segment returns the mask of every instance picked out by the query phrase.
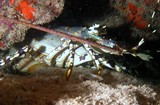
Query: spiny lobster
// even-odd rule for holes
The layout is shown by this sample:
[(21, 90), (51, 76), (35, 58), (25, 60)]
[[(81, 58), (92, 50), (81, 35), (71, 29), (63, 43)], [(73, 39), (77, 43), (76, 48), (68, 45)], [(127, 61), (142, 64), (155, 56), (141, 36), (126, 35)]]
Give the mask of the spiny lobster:
[[(94, 28), (100, 27), (97, 25), (93, 26), (88, 29), (81, 27), (75, 28), (61, 27), (57, 29), (54, 31), (44, 28), (30, 24), (12, 19), (9, 19), (4, 17), (0, 17), (0, 18), (13, 22), (23, 24), (32, 28), (33, 28), (50, 33), (52, 33), (50, 34), (45, 35), (43, 39), (41, 41), (37, 41), (33, 39), (30, 45), (27, 45), (18, 51), (13, 55), (11, 56), (7, 56), (0, 60), (0, 66), (2, 67), (9, 63), (11, 61), (13, 61), (20, 58), (22, 56), (27, 54), (25, 53), (30, 53), (33, 57), (34, 55), (34, 61), (45, 62), (47, 65), (52, 66), (54, 65), (62, 67), (67, 67), (68, 69), (66, 73), (66, 77), (68, 80), (70, 76), (72, 71), (73, 66), (77, 66), (87, 62), (93, 61), (95, 64), (98, 71), (98, 75), (102, 74), (101, 73), (102, 65), (112, 69), (116, 69), (118, 71), (124, 70), (127, 68), (120, 65), (114, 64), (115, 65), (110, 64), (108, 60), (104, 57), (105, 53), (113, 54), (117, 55), (130, 54), (136, 56), (138, 56), (143, 59), (139, 54), (128, 51), (120, 47), (112, 40), (107, 40), (95, 35), (99, 32)], [(139, 44), (131, 49), (135, 50), (144, 43), (144, 38), (142, 38), (142, 40), (138, 43)], [(151, 18), (153, 19), (155, 15), (155, 11), (153, 11)], [(14, 67), (16, 68), (20, 68), (17, 63)], [(156, 33), (156, 30), (153, 30), (152, 33)], [(149, 28), (151, 24), (149, 22), (148, 27)], [(157, 0), (157, 5), (160, 1), (158, 0)], [(39, 55), (35, 52), (39, 52), (40, 51)], [(90, 39), (93, 41), (88, 41), (88, 39)], [(145, 55), (149, 57), (151, 56), (147, 55)], [(70, 34), (65, 34), (65, 33), (69, 33)], [(54, 35), (50, 35), (52, 34), (56, 34)], [(96, 43), (92, 42), (95, 41)], [(34, 53), (33, 55), (31, 54)]]
[[(77, 42), (68, 38), (62, 37), (56, 34), (50, 35), (52, 34), (47, 34), (40, 40), (33, 39), (30, 45), (27, 45), (15, 53), (15, 54), (7, 56), (3, 59), (0, 61), (0, 65), (1, 67), (10, 62), (20, 58), (22, 56), (28, 54), (33, 55), (30, 57), (34, 59), (33, 61), (29, 59), (22, 59), (18, 64), (14, 65), (14, 69), (18, 69), (23, 70), (27, 68), (27, 70), (35, 65), (40, 62), (40, 63), (44, 63), (50, 66), (67, 67), (68, 69), (66, 73), (66, 77), (68, 80), (71, 74), (73, 66), (77, 66), (81, 65), (85, 66), (85, 63), (94, 62), (95, 66), (98, 71), (98, 75), (102, 74), (101, 73), (102, 66), (105, 67), (119, 71), (126, 71), (126, 67), (124, 67), (121, 65), (115, 63), (114, 65), (109, 63), (110, 61), (111, 60), (104, 58), (107, 53), (111, 54), (122, 55), (125, 53), (129, 53), (128, 51), (119, 47), (118, 46), (115, 41), (111, 40), (104, 39), (99, 36), (94, 35), (99, 32), (97, 31), (99, 30), (94, 29), (99, 27), (99, 25), (94, 25), (88, 29), (84, 27), (72, 27), (74, 28), (66, 27), (60, 27), (56, 29), (55, 30), (59, 32), (68, 33), (74, 36), (75, 37), (79, 37), (86, 40), (90, 39), (95, 41), (95, 43), (101, 43), (97, 45), (103, 46), (107, 48), (107, 50), (102, 48), (97, 48), (85, 43)], [(143, 44), (144, 40), (142, 39), (136, 47), (133, 48), (137, 48), (136, 49)], [(30, 63), (30, 64), (27, 63), (31, 62)]]

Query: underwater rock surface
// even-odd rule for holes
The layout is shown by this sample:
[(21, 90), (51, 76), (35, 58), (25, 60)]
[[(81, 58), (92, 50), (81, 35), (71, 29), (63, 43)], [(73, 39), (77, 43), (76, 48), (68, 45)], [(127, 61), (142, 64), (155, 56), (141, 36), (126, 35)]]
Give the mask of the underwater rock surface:
[[(0, 15), (5, 16), (9, 18), (13, 18), (19, 20), (34, 24), (43, 24), (51, 21), (52, 20), (53, 20), (60, 15), (63, 9), (64, 4), (64, 0), (36, 0), (36, 2), (35, 2), (31, 0), (1, 0), (0, 3)], [(26, 33), (26, 31), (30, 28), (25, 26), (24, 25), (12, 23), (8, 21), (1, 19), (0, 20), (0, 48), (1, 50), (5, 50), (11, 47), (14, 43), (23, 41), (25, 37)]]
[(93, 76), (93, 70), (86, 69), (82, 68), (75, 68), (71, 76), (70, 80), (67, 81), (65, 78), (65, 74), (66, 70), (60, 68), (46, 67), (41, 67), (41, 69), (36, 69), (32, 71), (32, 75), (21, 76), (19, 75), (5, 75), (0, 78), (0, 105), (14, 105), (12, 104), (20, 105), (34, 105), (32, 104), (41, 105), (63, 105), (74, 104), (78, 105), (91, 104), (103, 104), (101, 105), (110, 104), (119, 104), (123, 105), (128, 104), (134, 104), (138, 105), (147, 104), (152, 104), (156, 105), (160, 104), (160, 91), (158, 85), (152, 85), (148, 83), (130, 76), (128, 75), (118, 73), (118, 72), (103, 70), (102, 76), (103, 80)]

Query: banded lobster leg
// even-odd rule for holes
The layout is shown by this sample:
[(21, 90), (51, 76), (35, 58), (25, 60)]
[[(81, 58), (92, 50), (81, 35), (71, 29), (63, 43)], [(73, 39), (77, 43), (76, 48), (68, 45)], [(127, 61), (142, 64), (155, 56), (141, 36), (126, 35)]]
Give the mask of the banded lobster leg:
[(94, 61), (95, 64), (98, 72), (97, 73), (99, 76), (101, 74), (101, 70), (102, 68), (99, 61), (97, 57), (95, 56), (99, 55), (95, 53), (91, 47), (87, 44), (83, 44), (84, 47), (88, 52)]
[(74, 59), (75, 53), (76, 45), (72, 40), (69, 45), (69, 54), (70, 52), (68, 59), (69, 57), (69, 61), (67, 62), (67, 66), (68, 68), (66, 74), (66, 79), (68, 80), (72, 72), (72, 71), (74, 64)]
[(27, 45), (23, 47), (18, 51), (16, 52), (15, 53), (13, 56), (9, 55), (4, 58), (0, 60), (0, 67), (2, 67), (6, 65), (10, 62), (13, 61), (21, 56), (25, 55), (25, 54), (31, 50), (30, 46)]

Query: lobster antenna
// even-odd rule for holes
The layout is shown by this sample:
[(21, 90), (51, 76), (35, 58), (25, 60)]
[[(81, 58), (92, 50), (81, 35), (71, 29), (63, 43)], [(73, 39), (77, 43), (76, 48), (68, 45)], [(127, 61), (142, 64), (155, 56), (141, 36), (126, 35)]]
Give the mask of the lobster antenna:
[(123, 51), (122, 49), (116, 49), (105, 46), (94, 42), (83, 39), (69, 34), (61, 32), (51, 29), (50, 29), (36, 25), (28, 23), (27, 22), (18, 20), (5, 17), (1, 15), (0, 14), (0, 19), (1, 19), (15, 23), (20, 24), (22, 24), (31, 28), (32, 28), (45, 32), (49, 33), (53, 35), (54, 34), (67, 38), (72, 40), (75, 41), (88, 44), (95, 47), (100, 48), (107, 50), (113, 54), (120, 55), (124, 52)]

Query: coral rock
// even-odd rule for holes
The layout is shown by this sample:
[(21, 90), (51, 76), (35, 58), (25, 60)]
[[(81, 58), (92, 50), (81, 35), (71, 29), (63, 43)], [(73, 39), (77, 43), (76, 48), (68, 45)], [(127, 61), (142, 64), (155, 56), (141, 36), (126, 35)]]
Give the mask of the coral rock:
[[(0, 3), (0, 15), (5, 16), (9, 18), (13, 18), (19, 20), (34, 24), (43, 24), (49, 22), (53, 20), (60, 15), (63, 9), (64, 4), (64, 0), (25, 0), (1, 0)], [(29, 27), (24, 26), (24, 25), (12, 23), (11, 22), (0, 19), (0, 29), (1, 27), (0, 34), (0, 48), (1, 50), (5, 50), (11, 47), (14, 43), (19, 42), (24, 40), (25, 34)]]

